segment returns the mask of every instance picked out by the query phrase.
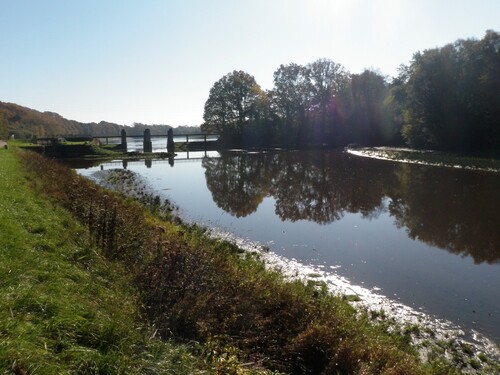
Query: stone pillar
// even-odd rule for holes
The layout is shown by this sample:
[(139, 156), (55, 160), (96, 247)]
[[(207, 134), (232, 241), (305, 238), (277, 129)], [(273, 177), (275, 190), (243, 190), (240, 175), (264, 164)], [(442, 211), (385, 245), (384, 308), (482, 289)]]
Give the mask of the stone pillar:
[(127, 145), (126, 132), (123, 128), (121, 131), (121, 149), (127, 150)]
[(146, 129), (144, 132), (143, 151), (146, 153), (151, 153), (152, 151), (152, 147), (151, 134), (149, 129)]
[(174, 152), (174, 148), (173, 131), (170, 127), (167, 133), (167, 151), (170, 152)]

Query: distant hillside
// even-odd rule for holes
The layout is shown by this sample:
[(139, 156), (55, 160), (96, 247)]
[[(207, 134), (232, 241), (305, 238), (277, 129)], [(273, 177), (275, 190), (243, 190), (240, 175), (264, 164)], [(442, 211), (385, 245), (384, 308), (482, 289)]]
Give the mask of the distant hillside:
[[(166, 134), (171, 125), (151, 125), (136, 123), (132, 126), (121, 125), (104, 121), (97, 123), (84, 123), (67, 119), (54, 112), (42, 112), (25, 107), (16, 104), (0, 102), (0, 125), (6, 126), (10, 135), (14, 134), (16, 138), (23, 138), (59, 136), (86, 136), (119, 135), (121, 130), (125, 129), (128, 135), (142, 135), (146, 128), (150, 128), (153, 134)], [(200, 131), (199, 127), (194, 127), (182, 126), (173, 131), (179, 133), (192, 133)]]

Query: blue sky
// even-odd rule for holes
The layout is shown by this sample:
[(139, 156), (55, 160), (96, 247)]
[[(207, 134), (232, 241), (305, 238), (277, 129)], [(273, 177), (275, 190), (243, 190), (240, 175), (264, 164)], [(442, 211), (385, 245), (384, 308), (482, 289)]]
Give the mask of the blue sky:
[(394, 77), (400, 64), (408, 64), (415, 52), (444, 45), (460, 38), (482, 38), (487, 29), (500, 30), (500, 0), (209, 0), (0, 0), (0, 101), (12, 102), (42, 111), (54, 111), (68, 118), (85, 122), (104, 120), (129, 125), (135, 122), (176, 125), (199, 125), (202, 121), (203, 107), (213, 83), (232, 70), (243, 70), (253, 75), (264, 89), (272, 88), (273, 73), (281, 64), (294, 63), (306, 64), (320, 58), (329, 58), (343, 65), (352, 73), (359, 73), (365, 68), (372, 68)]

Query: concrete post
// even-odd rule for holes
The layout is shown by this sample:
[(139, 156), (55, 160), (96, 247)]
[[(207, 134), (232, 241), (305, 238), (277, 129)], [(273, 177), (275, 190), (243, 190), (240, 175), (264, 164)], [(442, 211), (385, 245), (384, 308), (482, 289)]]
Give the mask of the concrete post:
[(146, 153), (151, 153), (152, 151), (152, 147), (151, 134), (149, 129), (146, 129), (144, 132), (143, 151)]
[(170, 152), (174, 152), (174, 148), (173, 131), (170, 127), (167, 133), (167, 151)]
[(127, 145), (126, 132), (123, 128), (121, 131), (121, 149), (127, 150)]

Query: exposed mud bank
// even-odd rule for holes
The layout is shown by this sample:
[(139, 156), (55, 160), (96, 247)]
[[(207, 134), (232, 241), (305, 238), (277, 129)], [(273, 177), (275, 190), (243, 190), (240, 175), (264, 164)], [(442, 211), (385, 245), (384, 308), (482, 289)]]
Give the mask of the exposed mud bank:
[(376, 159), (400, 162), (433, 166), (456, 168), (473, 170), (491, 172), (500, 172), (500, 160), (463, 156), (443, 153), (430, 150), (419, 150), (404, 148), (378, 147), (370, 148), (346, 148), (345, 151), (350, 154), (363, 157), (368, 157)]

